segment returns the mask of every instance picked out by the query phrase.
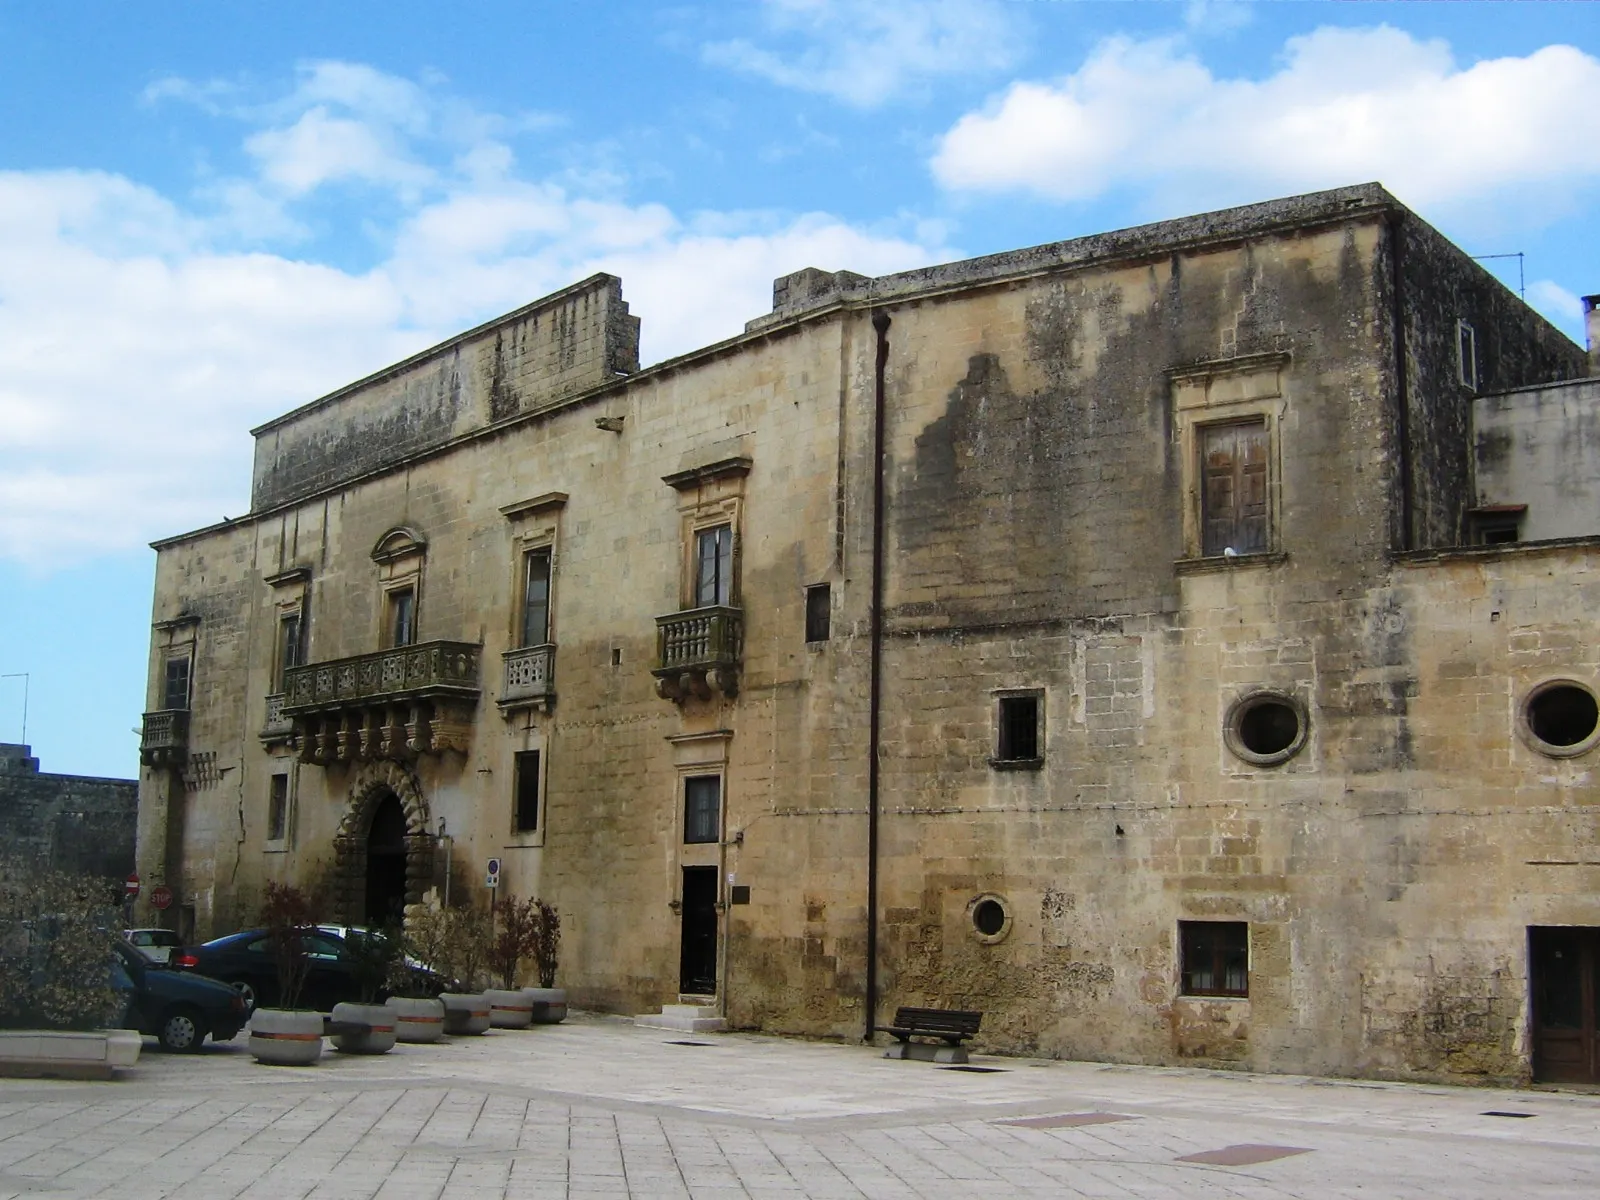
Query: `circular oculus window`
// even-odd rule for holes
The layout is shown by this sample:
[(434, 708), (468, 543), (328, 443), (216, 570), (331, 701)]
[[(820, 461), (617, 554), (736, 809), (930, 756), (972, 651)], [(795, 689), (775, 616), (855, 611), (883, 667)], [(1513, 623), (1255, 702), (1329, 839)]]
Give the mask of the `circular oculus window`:
[(968, 913), (975, 935), (980, 942), (991, 944), (1003, 941), (1011, 929), (1011, 914), (1004, 900), (997, 895), (986, 893), (975, 898), (968, 904)]
[(1521, 708), (1521, 725), (1527, 741), (1537, 751), (1551, 757), (1572, 757), (1586, 752), (1600, 742), (1600, 704), (1589, 687), (1574, 680), (1558, 679), (1540, 684), (1530, 691)]
[(1307, 738), (1308, 721), (1305, 709), (1299, 701), (1285, 693), (1262, 691), (1245, 696), (1236, 701), (1228, 712), (1225, 728), (1225, 739), (1229, 748), (1237, 757), (1256, 766), (1277, 766), (1295, 756), (1303, 747)]

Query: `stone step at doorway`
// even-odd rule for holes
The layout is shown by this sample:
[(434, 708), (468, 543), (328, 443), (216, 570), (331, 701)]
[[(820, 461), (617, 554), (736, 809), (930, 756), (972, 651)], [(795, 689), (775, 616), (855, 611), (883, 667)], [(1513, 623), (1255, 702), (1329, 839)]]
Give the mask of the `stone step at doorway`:
[(664, 1005), (660, 1013), (640, 1014), (634, 1018), (634, 1024), (639, 1027), (691, 1033), (725, 1032), (728, 1023), (718, 1013), (715, 997), (680, 995), (678, 1003)]

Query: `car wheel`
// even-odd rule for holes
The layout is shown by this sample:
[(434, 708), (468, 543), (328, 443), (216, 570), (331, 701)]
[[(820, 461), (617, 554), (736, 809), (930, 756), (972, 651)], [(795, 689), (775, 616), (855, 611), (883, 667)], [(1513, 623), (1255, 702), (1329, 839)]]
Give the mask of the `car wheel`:
[(230, 985), (242, 998), (248, 1011), (253, 1011), (256, 1006), (258, 997), (254, 988), (247, 980), (231, 980)]
[(199, 1050), (206, 1033), (204, 1022), (198, 1011), (187, 1007), (171, 1009), (166, 1013), (158, 1032), (158, 1039), (163, 1050), (170, 1052), (195, 1052)]

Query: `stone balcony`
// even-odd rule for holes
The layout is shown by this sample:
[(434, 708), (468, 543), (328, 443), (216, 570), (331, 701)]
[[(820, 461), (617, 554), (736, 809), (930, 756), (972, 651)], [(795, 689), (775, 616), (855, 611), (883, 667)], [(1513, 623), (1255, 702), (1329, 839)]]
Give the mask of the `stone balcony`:
[(143, 765), (155, 767), (181, 766), (187, 759), (190, 712), (186, 709), (168, 709), (143, 713), (140, 750), (140, 758)]
[(505, 652), (503, 656), (504, 680), (498, 704), (503, 712), (535, 707), (548, 712), (555, 700), (554, 679), (555, 645), (549, 643)]
[(709, 699), (716, 695), (729, 698), (737, 695), (742, 656), (742, 610), (727, 606), (710, 606), (658, 616), (657, 664), (653, 669), (658, 695), (680, 704), (690, 699)]
[(267, 745), (291, 740), (294, 730), (294, 722), (284, 714), (285, 693), (277, 693), (266, 696), (266, 717), (258, 738)]
[(453, 750), (465, 752), (470, 737), (472, 714), (480, 695), (480, 646), (474, 643), (432, 641), (288, 669), (285, 673), (282, 715), (293, 724), (293, 740), (302, 761), (315, 764), (380, 758), (401, 759)]

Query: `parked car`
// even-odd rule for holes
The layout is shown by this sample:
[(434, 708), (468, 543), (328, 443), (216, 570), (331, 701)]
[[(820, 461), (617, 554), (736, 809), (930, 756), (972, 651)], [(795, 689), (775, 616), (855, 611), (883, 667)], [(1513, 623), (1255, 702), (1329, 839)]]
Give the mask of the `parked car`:
[(111, 967), (113, 987), (123, 999), (122, 1026), (155, 1036), (165, 1051), (198, 1051), (208, 1033), (214, 1042), (231, 1040), (242, 1029), (250, 1014), (242, 998), (231, 986), (201, 974), (177, 971), (151, 960), (129, 944), (113, 942)]
[[(175, 969), (199, 971), (228, 983), (240, 993), (249, 1007), (271, 1007), (279, 1003), (276, 961), (267, 929), (257, 928), (221, 937), (202, 944), (174, 951), (169, 961)], [(351, 951), (345, 936), (359, 936), (359, 930), (336, 926), (314, 929), (302, 935), (308, 952), (308, 968), (297, 1006), (327, 1012), (337, 1003), (362, 999), (356, 957)], [(449, 981), (439, 978), (440, 990), (445, 990)], [(384, 999), (388, 992), (379, 990), (378, 1000)]]
[(168, 961), (171, 950), (182, 946), (182, 940), (175, 931), (162, 928), (128, 929), (124, 933), (128, 942), (154, 961), (164, 963)]

